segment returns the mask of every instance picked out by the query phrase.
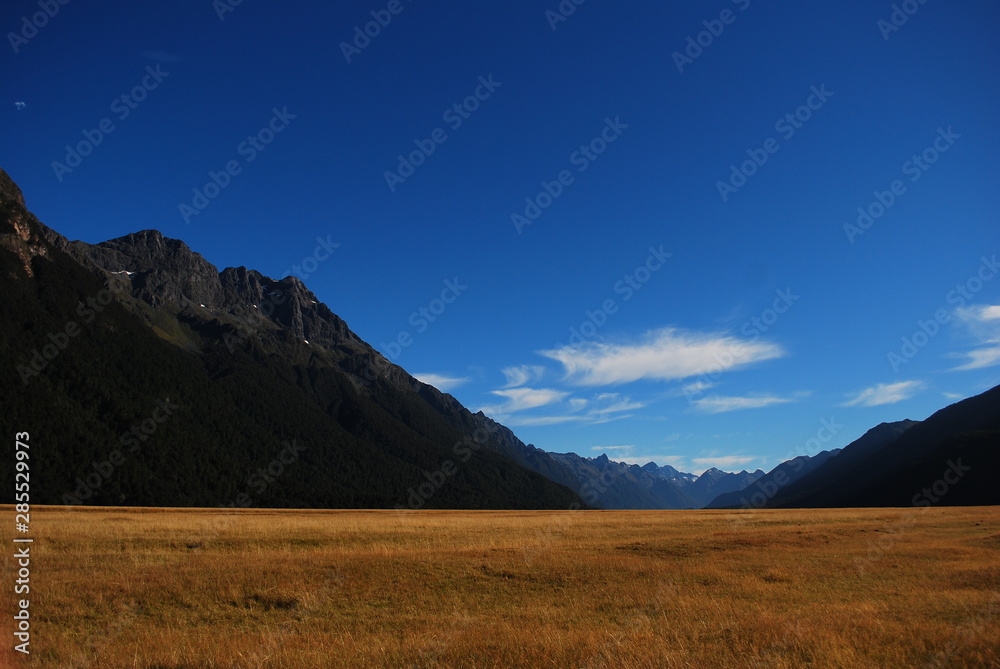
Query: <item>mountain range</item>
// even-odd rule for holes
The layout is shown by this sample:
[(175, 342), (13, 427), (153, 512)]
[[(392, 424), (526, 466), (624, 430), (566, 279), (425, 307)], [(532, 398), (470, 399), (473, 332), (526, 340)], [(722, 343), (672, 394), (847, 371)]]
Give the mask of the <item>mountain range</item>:
[[(883, 424), (843, 449), (792, 459), (768, 473), (707, 471), (696, 476), (650, 462), (644, 466), (539, 450), (481, 412), (472, 413), (450, 395), (417, 380), (372, 348), (295, 276), (273, 279), (245, 267), (218, 269), (183, 243), (149, 229), (97, 244), (69, 240), (31, 215), (18, 186), (0, 169), (0, 353), (9, 366), (1, 381), (8, 429), (31, 434), (32, 502), (62, 504), (339, 508), (674, 509), (707, 507), (911, 503), (905, 493), (956, 457), (975, 464), (947, 503), (994, 503), (982, 470), (996, 459), (997, 389), (940, 412), (923, 422)], [(3, 469), (4, 490), (13, 490), (14, 471)]]

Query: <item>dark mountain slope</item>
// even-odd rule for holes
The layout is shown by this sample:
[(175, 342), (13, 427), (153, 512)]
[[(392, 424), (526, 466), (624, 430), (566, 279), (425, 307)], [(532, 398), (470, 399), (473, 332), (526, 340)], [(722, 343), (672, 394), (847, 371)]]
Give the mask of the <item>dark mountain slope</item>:
[(728, 473), (713, 467), (706, 471), (684, 490), (697, 501), (698, 507), (704, 507), (720, 494), (729, 493), (741, 490), (757, 481), (765, 474), (761, 469), (751, 472), (742, 471), (738, 473)]
[(910, 506), (922, 489), (941, 479), (950, 467), (949, 462), (963, 457), (962, 465), (973, 467), (939, 503), (946, 504), (1000, 504), (1000, 489), (987, 482), (997, 462), (997, 452), (1000, 447), (1000, 386), (987, 392), (944, 408), (878, 448), (847, 446), (840, 455), (787, 487), (772, 500), (771, 506), (783, 507), (882, 506)]
[[(220, 272), (184, 245), (150, 230), (94, 246), (68, 241), (40, 225), (26, 209), (18, 187), (0, 170), (0, 354), (9, 368), (0, 381), (7, 429), (31, 433), (32, 501), (143, 505), (353, 507), (566, 508), (581, 501), (574, 493), (502, 455), (496, 436), (473, 415), (436, 390), (418, 382), (365, 344), (293, 277), (276, 282), (243, 267)], [(13, 489), (13, 468), (4, 468), (0, 477), (7, 492)]]
[(847, 469), (852, 467), (888, 444), (917, 423), (909, 420), (890, 423), (883, 423), (870, 430), (843, 449), (824, 451), (813, 456), (800, 456), (780, 464), (759, 480), (742, 490), (721, 496), (710, 503), (709, 508), (731, 507), (742, 506), (748, 508), (759, 508), (778, 499), (784, 498), (788, 490), (795, 490), (794, 484), (816, 470), (831, 458), (847, 451), (847, 459), (839, 462), (848, 462)]
[(835, 449), (830, 451), (823, 451), (813, 456), (798, 456), (782, 463), (757, 480), (739, 490), (720, 494), (704, 508), (761, 508), (781, 489), (816, 469), (830, 458), (840, 453), (841, 449)]

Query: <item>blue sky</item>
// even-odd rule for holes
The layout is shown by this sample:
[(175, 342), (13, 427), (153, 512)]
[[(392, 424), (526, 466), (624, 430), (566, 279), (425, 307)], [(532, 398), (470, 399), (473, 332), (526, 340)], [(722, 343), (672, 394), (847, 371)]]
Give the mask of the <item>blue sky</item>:
[(997, 91), (999, 6), (991, 2), (873, 2), (804, 3), (749, 0), (679, 3), (441, 2), (239, 3), (212, 2), (65, 4), (14, 1), (3, 4), (0, 163), (22, 187), (35, 214), (71, 238), (97, 242), (149, 227), (183, 240), (219, 267), (246, 265), (276, 278), (292, 271), (367, 341), (404, 368), (511, 426), (522, 439), (547, 450), (677, 466), (683, 470), (769, 468), (788, 457), (844, 445), (881, 421), (924, 418), (945, 404), (1000, 384), (1000, 303)]

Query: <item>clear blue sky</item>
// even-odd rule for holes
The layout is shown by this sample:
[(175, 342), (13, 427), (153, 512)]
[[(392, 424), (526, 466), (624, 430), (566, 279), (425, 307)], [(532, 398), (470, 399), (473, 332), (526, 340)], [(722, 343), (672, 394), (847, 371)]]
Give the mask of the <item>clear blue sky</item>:
[[(492, 3), (356, 2), (275, 4), (246, 0), (228, 12), (222, 2), (64, 4), (46, 18), (36, 2), (14, 0), (3, 5), (0, 163), (21, 186), (34, 213), (69, 237), (94, 243), (149, 227), (183, 240), (217, 266), (246, 265), (276, 278), (297, 265), (308, 286), (363, 338), (411, 372), (509, 424), (522, 439), (547, 450), (671, 464), (688, 471), (771, 467), (791, 455), (844, 445), (881, 421), (924, 418), (937, 408), (1000, 383), (1000, 270), (983, 264), (1000, 252), (997, 3), (927, 1), (903, 22), (887, 1), (618, 3), (589, 0), (556, 22), (557, 1)], [(227, 185), (202, 202), (192, 192), (210, 182), (210, 172)], [(316, 238), (341, 245), (320, 263)], [(880, 215), (854, 230), (859, 207)], [(931, 333), (903, 350), (922, 322)], [(418, 151), (412, 173), (396, 157)], [(83, 142), (79, 162), (66, 150)]]

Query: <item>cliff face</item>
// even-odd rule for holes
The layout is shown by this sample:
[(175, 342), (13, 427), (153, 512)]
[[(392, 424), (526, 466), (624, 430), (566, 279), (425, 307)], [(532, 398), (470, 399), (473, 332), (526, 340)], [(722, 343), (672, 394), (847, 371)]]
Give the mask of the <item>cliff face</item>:
[(100, 276), (118, 291), (127, 293), (136, 301), (177, 314), (185, 313), (188, 319), (218, 319), (220, 323), (229, 323), (245, 334), (247, 328), (280, 330), (288, 334), (292, 340), (315, 342), (319, 346), (333, 348), (346, 342), (357, 344), (361, 340), (349, 330), (345, 322), (337, 316), (293, 275), (277, 281), (245, 267), (218, 269), (182, 241), (168, 238), (155, 230), (145, 230), (94, 245), (69, 240), (49, 229), (46, 237), (58, 248), (65, 251)]
[(20, 261), (20, 266), (28, 277), (33, 277), (32, 259), (39, 256), (47, 258), (49, 251), (40, 232), (41, 226), (37, 219), (26, 209), (23, 195), (20, 189), (4, 171), (0, 169), (0, 247), (12, 252)]

